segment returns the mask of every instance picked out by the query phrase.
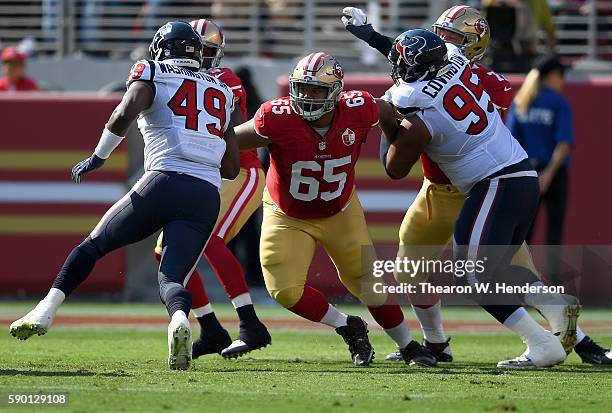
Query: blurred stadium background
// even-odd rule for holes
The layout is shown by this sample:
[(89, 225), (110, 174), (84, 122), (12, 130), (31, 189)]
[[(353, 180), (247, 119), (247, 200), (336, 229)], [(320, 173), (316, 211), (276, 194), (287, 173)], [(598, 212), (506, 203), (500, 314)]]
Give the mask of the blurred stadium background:
[[(27, 74), (38, 82), (42, 92), (0, 93), (0, 253), (3, 262), (0, 295), (6, 298), (36, 297), (46, 291), (67, 253), (92, 229), (104, 212), (142, 172), (142, 143), (135, 126), (104, 168), (88, 177), (78, 186), (68, 181), (71, 165), (90, 154), (112, 109), (120, 99), (126, 77), (132, 62), (146, 56), (148, 44), (156, 29), (168, 20), (190, 20), (201, 17), (213, 18), (224, 27), (227, 42), (223, 64), (235, 70), (246, 67), (262, 101), (286, 94), (288, 74), (299, 56), (319, 49), (337, 56), (346, 72), (345, 89), (361, 88), (380, 96), (391, 83), (384, 59), (346, 33), (339, 19), (343, 6), (352, 5), (367, 9), (376, 27), (387, 35), (397, 34), (410, 27), (429, 26), (444, 9), (458, 2), (405, 0), (336, 2), (319, 0), (184, 1), (164, 0), (1, 0), (0, 5), (0, 47), (16, 46), (29, 55)], [(580, 294), (586, 305), (611, 306), (612, 222), (609, 209), (612, 201), (607, 179), (612, 176), (609, 103), (612, 93), (612, 1), (554, 1), (548, 2), (552, 12), (558, 53), (572, 67), (564, 94), (573, 105), (576, 127), (576, 145), (572, 153), (571, 184), (565, 240), (568, 245), (566, 269), (581, 277)], [(378, 142), (374, 133), (365, 148), (358, 166), (357, 185), (375, 243), (381, 246), (393, 246), (397, 241), (397, 231), (403, 215), (420, 186), (420, 169), (415, 168), (409, 179), (394, 183), (386, 178), (378, 160)], [(106, 256), (78, 292), (88, 298), (122, 300), (157, 300), (156, 267), (152, 254), (153, 238)], [(345, 292), (334, 277), (332, 263), (319, 252), (311, 268), (311, 282), (343, 299)], [(246, 268), (251, 286), (265, 298), (256, 257), (238, 241), (237, 250)], [(207, 270), (203, 270), (212, 299), (225, 296)], [(536, 36), (537, 53), (547, 53), (546, 34), (540, 30)], [(524, 76), (520, 72), (507, 75), (517, 89)], [(537, 263), (542, 261), (538, 248), (534, 248)], [(257, 240), (256, 231), (244, 238)], [(541, 228), (535, 242), (542, 243)], [(491, 22), (493, 34), (500, 27)]]

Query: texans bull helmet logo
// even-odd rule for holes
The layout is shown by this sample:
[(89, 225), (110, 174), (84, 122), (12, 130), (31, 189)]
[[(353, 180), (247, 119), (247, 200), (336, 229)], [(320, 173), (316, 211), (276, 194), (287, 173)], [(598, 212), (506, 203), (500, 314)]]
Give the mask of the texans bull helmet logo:
[(409, 67), (415, 65), (415, 63), (418, 63), (418, 58), (426, 44), (426, 41), (423, 37), (417, 36), (410, 38), (410, 43), (404, 45), (403, 42), (396, 42), (396, 49), (398, 52), (400, 57)]

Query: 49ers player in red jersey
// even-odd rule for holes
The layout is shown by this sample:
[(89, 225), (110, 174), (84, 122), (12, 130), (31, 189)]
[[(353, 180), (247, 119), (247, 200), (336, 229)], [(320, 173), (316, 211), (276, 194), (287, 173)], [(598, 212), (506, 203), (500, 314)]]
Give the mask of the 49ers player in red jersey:
[[(193, 343), (193, 359), (206, 354), (220, 353), (225, 357), (236, 357), (271, 343), (270, 335), (256, 315), (240, 263), (226, 245), (240, 230), (261, 203), (265, 176), (255, 149), (241, 152), (240, 161), (240, 174), (233, 180), (224, 180), (220, 190), (221, 206), (217, 223), (204, 252), (206, 257), (227, 293), (240, 318), (240, 329), (238, 338), (233, 344), (228, 332), (220, 324), (213, 311), (197, 268), (188, 280), (187, 288), (192, 297), (192, 309), (201, 327), (200, 338)], [(224, 53), (225, 39), (222, 29), (214, 22), (207, 19), (199, 19), (189, 23), (200, 35), (204, 44), (204, 62), (202, 68), (207, 74), (217, 78), (230, 87), (240, 110), (234, 110), (232, 117), (233, 125), (241, 124), (247, 119), (246, 100), (246, 92), (239, 77), (229, 68), (219, 67)], [(159, 237), (155, 250), (155, 255), (159, 261), (162, 254), (163, 232)]]
[(354, 187), (355, 165), (368, 132), (378, 124), (388, 133), (394, 133), (396, 117), (394, 108), (386, 102), (374, 99), (368, 92), (356, 90), (343, 92), (343, 70), (335, 58), (320, 51), (301, 58), (289, 79), (290, 95), (266, 102), (261, 106), (253, 119), (235, 129), (241, 149), (267, 146), (270, 152), (271, 165), (267, 175), (267, 190), (263, 193), (264, 214), (260, 247), (261, 264), (267, 289), (273, 298), (289, 310), (309, 320), (334, 327), (348, 345), (353, 362), (360, 367), (371, 363), (374, 353), (367, 335), (367, 325), (360, 317), (343, 314), (330, 304), (322, 292), (306, 285), (307, 274), (317, 243), (321, 244), (336, 266), (339, 278), (349, 291), (367, 306), (373, 317), (396, 343), (407, 363), (434, 366), (435, 360), (428, 350), (412, 339), (400, 307), (390, 302), (386, 294), (374, 292), (372, 271), (375, 255), (363, 212)]

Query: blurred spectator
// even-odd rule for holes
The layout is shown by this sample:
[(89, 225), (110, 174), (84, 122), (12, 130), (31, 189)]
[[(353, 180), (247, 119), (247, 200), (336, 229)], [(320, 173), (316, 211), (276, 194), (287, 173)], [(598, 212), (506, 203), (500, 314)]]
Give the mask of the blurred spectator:
[(495, 70), (501, 72), (526, 72), (531, 67), (531, 63), (538, 54), (537, 48), (538, 42), (538, 30), (544, 30), (546, 34), (546, 43), (548, 54), (554, 54), (556, 49), (556, 39), (550, 6), (546, 0), (482, 0), (483, 12), (492, 28), (491, 39), (488, 56), (489, 60), (488, 64)]
[[(530, 160), (539, 174), (541, 197), (540, 202), (547, 208), (546, 243), (550, 247), (547, 259), (549, 275), (558, 276), (559, 263), (558, 248), (552, 247), (562, 244), (563, 232), (568, 194), (568, 173), (570, 149), (574, 142), (574, 133), (572, 111), (569, 103), (561, 94), (564, 84), (565, 67), (556, 56), (541, 58), (526, 77), (524, 82), (515, 97), (513, 105), (510, 110), (507, 123), (509, 129), (526, 150)], [(526, 238), (530, 244), (533, 227)]]
[(38, 90), (37, 82), (25, 76), (27, 58), (26, 54), (17, 50), (17, 48), (11, 46), (4, 49), (1, 55), (4, 77), (0, 78), (0, 91), (31, 91)]

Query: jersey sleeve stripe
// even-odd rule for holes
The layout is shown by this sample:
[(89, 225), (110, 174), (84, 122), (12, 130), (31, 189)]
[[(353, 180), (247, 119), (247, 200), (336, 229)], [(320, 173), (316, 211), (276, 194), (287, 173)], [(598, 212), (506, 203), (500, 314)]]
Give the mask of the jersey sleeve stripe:
[(148, 62), (150, 70), (151, 76), (150, 80), (153, 81), (156, 73), (156, 69), (154, 61), (148, 60)]
[(248, 203), (254, 192), (254, 189), (257, 187), (258, 175), (256, 168), (249, 168), (245, 182), (235, 198), (227, 212), (219, 224), (219, 228), (217, 232), (218, 236), (224, 239), (228, 232), (235, 223), (240, 214)]

